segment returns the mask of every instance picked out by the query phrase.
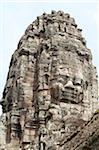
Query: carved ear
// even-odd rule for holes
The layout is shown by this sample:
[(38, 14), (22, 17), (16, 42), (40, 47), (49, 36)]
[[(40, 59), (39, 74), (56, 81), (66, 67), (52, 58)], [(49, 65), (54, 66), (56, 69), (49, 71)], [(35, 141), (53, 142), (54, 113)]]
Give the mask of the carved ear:
[(51, 87), (51, 91), (50, 91), (52, 99), (53, 100), (57, 100), (59, 97), (59, 86), (55, 85)]
[(88, 81), (85, 81), (85, 83), (83, 83), (84, 89), (85, 90), (87, 90), (88, 86)]
[(83, 92), (79, 94), (78, 97), (78, 103), (82, 103), (84, 98), (84, 96)]
[(49, 74), (46, 73), (44, 76), (45, 76), (45, 81), (48, 86), (49, 82)]

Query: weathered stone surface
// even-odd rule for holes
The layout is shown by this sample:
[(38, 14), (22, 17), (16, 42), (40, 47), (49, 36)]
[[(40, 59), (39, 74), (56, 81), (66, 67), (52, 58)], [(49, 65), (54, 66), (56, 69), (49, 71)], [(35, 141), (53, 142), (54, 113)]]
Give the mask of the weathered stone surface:
[[(99, 108), (98, 95), (98, 84), (96, 70), (92, 63), (92, 56), (90, 50), (87, 48), (85, 39), (82, 37), (81, 30), (77, 26), (74, 19), (70, 17), (70, 15), (65, 13), (61, 11), (57, 12), (53, 10), (51, 14), (44, 14), (36, 19), (33, 23), (29, 25), (19, 42), (17, 49), (14, 53), (11, 60), (6, 84), (4, 89), (3, 96), (1, 103), (3, 110), (2, 118), (0, 120), (0, 148), (6, 150), (67, 150), (73, 150), (84, 149), (83, 147), (88, 145), (89, 140), (95, 135), (99, 136), (98, 127), (99, 118), (98, 115), (94, 116), (92, 120), (91, 118), (94, 112)], [(91, 149), (94, 145), (92, 143)], [(97, 132), (94, 130), (97, 129)]]
[(71, 136), (67, 139), (64, 138), (62, 142), (61, 140), (60, 148), (58, 149), (63, 150), (67, 149), (70, 150), (98, 150), (99, 148), (99, 110), (87, 123), (83, 125), (84, 126), (79, 128), (71, 135), (73, 136)]

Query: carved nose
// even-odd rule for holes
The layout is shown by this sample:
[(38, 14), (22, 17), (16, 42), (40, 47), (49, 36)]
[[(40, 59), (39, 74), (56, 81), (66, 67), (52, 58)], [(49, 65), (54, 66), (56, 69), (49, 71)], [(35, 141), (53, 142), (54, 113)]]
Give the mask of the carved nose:
[(73, 87), (73, 85), (72, 81), (69, 80), (65, 85), (64, 87)]

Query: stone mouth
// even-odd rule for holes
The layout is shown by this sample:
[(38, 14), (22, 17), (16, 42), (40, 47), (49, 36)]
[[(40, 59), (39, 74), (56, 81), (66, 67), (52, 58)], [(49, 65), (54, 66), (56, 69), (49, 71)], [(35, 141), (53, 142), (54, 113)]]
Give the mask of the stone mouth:
[(68, 98), (66, 98), (66, 97), (59, 100), (62, 102), (74, 104), (78, 104), (78, 102), (76, 102), (76, 99)]
[(65, 88), (64, 92), (63, 90), (62, 93), (62, 97), (61, 95), (60, 101), (67, 103), (79, 104), (77, 103), (79, 103), (79, 99), (78, 92), (76, 89), (72, 88)]

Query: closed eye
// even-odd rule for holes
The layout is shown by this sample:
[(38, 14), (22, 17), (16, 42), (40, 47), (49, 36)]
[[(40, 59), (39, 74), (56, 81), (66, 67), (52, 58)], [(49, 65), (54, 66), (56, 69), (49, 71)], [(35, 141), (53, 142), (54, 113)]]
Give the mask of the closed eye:
[(74, 83), (74, 85), (79, 86), (81, 86), (81, 83)]

